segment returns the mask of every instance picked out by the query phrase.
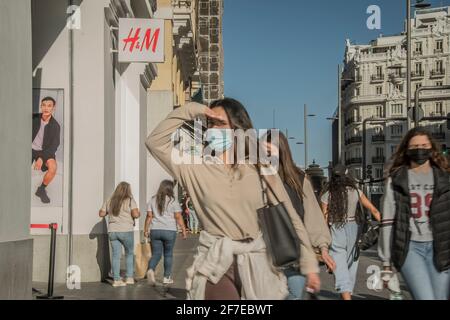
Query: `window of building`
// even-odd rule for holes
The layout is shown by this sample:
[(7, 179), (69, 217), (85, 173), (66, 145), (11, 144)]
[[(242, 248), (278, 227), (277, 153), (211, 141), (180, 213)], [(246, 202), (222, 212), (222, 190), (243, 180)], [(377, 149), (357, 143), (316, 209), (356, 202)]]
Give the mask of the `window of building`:
[(394, 146), (391, 146), (391, 154), (395, 154), (397, 150), (397, 146), (396, 145), (392, 145)]
[(437, 40), (436, 43), (436, 52), (443, 52), (443, 40)]
[(218, 2), (216, 1), (211, 1), (211, 7), (213, 8), (217, 8), (218, 6)]
[(391, 114), (396, 115), (402, 115), (403, 113), (403, 105), (401, 104), (393, 104), (391, 107)]
[(355, 94), (356, 98), (358, 96), (360, 96), (360, 88), (358, 87), (359, 88), (355, 88)]
[(436, 102), (435, 105), (434, 113), (437, 115), (442, 115), (444, 114), (443, 109), (443, 102)]
[(200, 2), (200, 8), (203, 9), (207, 9), (208, 7), (208, 2)]
[(384, 116), (383, 113), (383, 107), (381, 106), (377, 106), (376, 108), (376, 112), (375, 116), (380, 118)]
[(380, 147), (377, 147), (376, 150), (376, 157), (383, 157), (384, 155), (384, 149)]
[(441, 60), (437, 60), (436, 63), (436, 71), (441, 72), (443, 71), (443, 61)]
[(441, 81), (437, 81), (436, 83), (435, 81), (435, 86), (443, 86), (443, 82)]
[(362, 172), (361, 168), (355, 168), (354, 171), (355, 177), (358, 179), (362, 179)]
[(376, 94), (379, 95), (383, 94), (383, 87), (381, 86), (377, 86), (376, 89)]
[(418, 62), (420, 63), (416, 63), (415, 66), (416, 75), (417, 74), (419, 75), (422, 74), (422, 63)]
[(401, 93), (403, 92), (403, 84), (395, 84), (395, 90)]
[(415, 45), (415, 51), (417, 54), (421, 54), (422, 52), (422, 42), (416, 42)]
[(376, 168), (375, 172), (376, 176), (377, 179), (381, 179), (383, 176), (383, 169), (381, 168)]
[(418, 90), (421, 86), (422, 88), (422, 83), (416, 83), (415, 86), (415, 90)]
[(395, 76), (400, 77), (401, 77), (401, 68), (395, 68), (394, 71)]
[(383, 72), (383, 70), (382, 66), (377, 66), (376, 68), (376, 72), (377, 76), (381, 77)]
[(392, 125), (391, 128), (391, 135), (394, 136), (402, 136), (403, 132), (403, 127), (400, 123), (399, 125)]

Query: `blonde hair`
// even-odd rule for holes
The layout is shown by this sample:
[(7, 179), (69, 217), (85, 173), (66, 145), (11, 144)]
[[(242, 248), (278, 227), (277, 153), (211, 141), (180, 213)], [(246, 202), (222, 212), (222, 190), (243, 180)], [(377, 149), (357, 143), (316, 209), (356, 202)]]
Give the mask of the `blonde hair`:
[(120, 212), (123, 202), (127, 199), (132, 199), (131, 187), (129, 183), (125, 182), (121, 182), (116, 188), (111, 198), (110, 203), (110, 213), (114, 216), (118, 216)]

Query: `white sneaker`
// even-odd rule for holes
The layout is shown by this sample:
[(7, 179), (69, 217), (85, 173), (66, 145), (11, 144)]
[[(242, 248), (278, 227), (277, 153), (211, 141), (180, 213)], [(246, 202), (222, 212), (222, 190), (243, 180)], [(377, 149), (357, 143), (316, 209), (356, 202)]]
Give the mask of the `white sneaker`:
[(165, 285), (173, 284), (174, 282), (172, 278), (170, 277), (167, 278), (165, 277), (164, 276), (163, 283)]
[(130, 285), (134, 285), (135, 283), (135, 282), (134, 278), (127, 278), (126, 281), (127, 286), (129, 284)]
[(147, 280), (148, 284), (154, 286), (156, 282), (155, 277), (154, 271), (150, 269), (147, 272)]
[(121, 287), (126, 286), (126, 283), (122, 280), (115, 280), (112, 284), (113, 287)]

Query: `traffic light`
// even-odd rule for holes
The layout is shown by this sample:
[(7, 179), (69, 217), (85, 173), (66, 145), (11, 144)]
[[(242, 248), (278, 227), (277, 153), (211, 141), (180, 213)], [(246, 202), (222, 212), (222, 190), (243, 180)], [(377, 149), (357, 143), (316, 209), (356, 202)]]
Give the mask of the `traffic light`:
[(369, 180), (372, 180), (373, 179), (372, 174), (373, 174), (372, 169), (372, 165), (367, 165), (366, 175)]

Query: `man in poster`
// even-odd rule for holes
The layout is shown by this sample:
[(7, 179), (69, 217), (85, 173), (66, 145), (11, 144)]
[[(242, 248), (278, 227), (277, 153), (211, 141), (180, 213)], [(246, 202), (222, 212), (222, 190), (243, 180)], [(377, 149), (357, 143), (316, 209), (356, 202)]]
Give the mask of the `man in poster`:
[(32, 142), (32, 164), (34, 161), (34, 170), (42, 170), (42, 172), (46, 172), (41, 185), (37, 188), (35, 195), (41, 199), (42, 203), (51, 203), (45, 188), (51, 183), (55, 176), (57, 171), (56, 152), (60, 144), (60, 124), (54, 119), (53, 115), (56, 105), (56, 101), (51, 97), (47, 97), (41, 100), (41, 113), (33, 115)]

